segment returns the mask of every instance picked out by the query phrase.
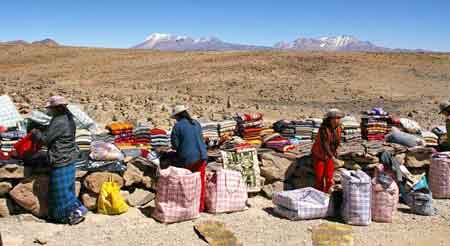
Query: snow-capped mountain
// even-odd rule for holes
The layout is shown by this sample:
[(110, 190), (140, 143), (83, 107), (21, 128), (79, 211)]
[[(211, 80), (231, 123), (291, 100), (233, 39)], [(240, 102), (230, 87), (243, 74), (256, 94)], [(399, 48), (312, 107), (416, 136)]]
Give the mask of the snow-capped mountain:
[(280, 42), (274, 45), (274, 48), (278, 49), (289, 50), (320, 51), (389, 51), (389, 49), (387, 48), (377, 46), (367, 41), (361, 41), (356, 38), (351, 36), (344, 36), (328, 37), (322, 37), (317, 39), (309, 38), (300, 38), (295, 40), (291, 42)]
[(268, 49), (268, 47), (264, 47), (258, 46), (237, 44), (224, 42), (219, 39), (214, 37), (202, 38), (195, 39), (190, 37), (159, 33), (154, 33), (145, 39), (145, 41), (131, 48), (140, 49), (151, 49), (165, 51), (217, 51), (240, 50), (247, 50)]

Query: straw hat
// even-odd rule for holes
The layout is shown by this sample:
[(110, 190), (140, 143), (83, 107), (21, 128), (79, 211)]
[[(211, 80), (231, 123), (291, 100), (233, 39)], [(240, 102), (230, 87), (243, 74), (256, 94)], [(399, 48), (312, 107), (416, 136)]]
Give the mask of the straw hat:
[(64, 106), (68, 104), (65, 98), (61, 96), (53, 96), (49, 98), (47, 103), (46, 106), (47, 108), (52, 107), (60, 106)]
[(172, 110), (172, 114), (171, 117), (173, 118), (178, 114), (188, 110), (189, 108), (183, 105), (179, 105), (175, 106)]
[(443, 101), (445, 102), (441, 102), (439, 106), (440, 110), (439, 114), (441, 114), (445, 111), (450, 108), (450, 102), (448, 101)]
[(332, 109), (330, 109), (325, 115), (326, 118), (340, 118), (344, 117), (344, 115), (342, 111), (338, 109), (334, 108)]

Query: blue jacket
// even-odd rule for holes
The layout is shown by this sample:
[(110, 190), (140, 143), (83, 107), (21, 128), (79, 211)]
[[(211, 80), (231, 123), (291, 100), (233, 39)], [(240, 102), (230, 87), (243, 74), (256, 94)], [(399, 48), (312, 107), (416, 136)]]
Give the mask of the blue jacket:
[(195, 120), (193, 125), (186, 119), (182, 119), (177, 122), (172, 130), (171, 137), (171, 143), (173, 148), (177, 151), (177, 155), (182, 166), (193, 164), (201, 160), (207, 160), (207, 154), (206, 145), (203, 138), (202, 134), (202, 130), (200, 124)]

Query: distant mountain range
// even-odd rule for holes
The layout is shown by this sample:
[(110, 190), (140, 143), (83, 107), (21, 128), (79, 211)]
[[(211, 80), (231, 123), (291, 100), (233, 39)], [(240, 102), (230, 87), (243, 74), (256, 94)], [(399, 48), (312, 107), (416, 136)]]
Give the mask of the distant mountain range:
[(0, 44), (18, 45), (36, 45), (53, 46), (61, 46), (57, 42), (52, 39), (43, 39), (45, 40), (35, 41), (30, 43), (26, 41), (22, 40), (17, 40), (4, 42), (0, 42)]
[(424, 50), (420, 50), (392, 49), (375, 45), (368, 41), (362, 41), (352, 36), (345, 35), (332, 37), (310, 38), (299, 38), (290, 42), (281, 42), (277, 43), (271, 47), (263, 46), (238, 44), (225, 42), (217, 38), (202, 38), (196, 39), (191, 37), (157, 33), (153, 33), (143, 42), (131, 48), (136, 49), (148, 49), (166, 51), (216, 51), (239, 50), (267, 50), (271, 49), (276, 50), (316, 51), (329, 51), (356, 52), (360, 51), (365, 52), (383, 52), (422, 51)]

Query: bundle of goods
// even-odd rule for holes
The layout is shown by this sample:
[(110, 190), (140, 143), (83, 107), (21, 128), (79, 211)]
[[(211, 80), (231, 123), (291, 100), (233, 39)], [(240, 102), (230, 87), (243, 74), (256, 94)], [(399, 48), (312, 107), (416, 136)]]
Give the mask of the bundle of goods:
[(433, 133), (438, 136), (438, 143), (441, 144), (445, 142), (446, 142), (447, 138), (447, 131), (446, 126), (436, 126), (438, 127), (434, 127), (432, 130)]
[(148, 126), (140, 125), (133, 129), (134, 143), (138, 145), (149, 145), (151, 141), (151, 138), (150, 129)]
[(381, 108), (375, 108), (371, 110), (366, 112), (365, 111), (362, 117), (361, 130), (363, 138), (370, 141), (373, 140), (380, 140), (380, 141), (384, 140), (385, 136), (390, 130), (389, 126), (389, 122), (391, 119), (390, 115)]
[(273, 128), (284, 137), (298, 141), (295, 143), (305, 143), (312, 142), (312, 139), (314, 127), (314, 123), (312, 120), (300, 121), (292, 121), (282, 120), (274, 123)]
[(106, 126), (106, 129), (110, 131), (111, 134), (115, 136), (115, 138), (114, 142), (119, 145), (127, 145), (134, 144), (134, 140), (133, 133), (134, 126), (132, 124), (124, 122), (115, 122)]
[(225, 121), (218, 122), (218, 127), (219, 137), (220, 137), (222, 141), (226, 139), (235, 135), (236, 128), (237, 124), (235, 120), (223, 120)]
[(170, 147), (170, 138), (165, 130), (157, 128), (154, 128), (150, 130), (150, 135), (151, 141), (150, 141), (152, 148), (161, 147)]
[(121, 161), (125, 158), (124, 157), (123, 153), (114, 145), (115, 144), (96, 141), (91, 144), (91, 150), (89, 155), (92, 160), (103, 161)]
[(390, 143), (394, 143), (402, 145), (408, 147), (422, 146), (425, 145), (425, 141), (415, 135), (400, 131), (399, 129), (394, 127), (389, 134), (385, 135), (385, 140)]
[(273, 202), (276, 206), (274, 210), (275, 213), (291, 220), (303, 220), (325, 218), (328, 213), (329, 203), (329, 199), (328, 195), (320, 191), (310, 187), (296, 190), (286, 191), (276, 193), (273, 197)]
[(241, 138), (237, 136), (233, 136), (227, 140), (221, 145), (221, 149), (224, 150), (233, 150), (245, 148), (253, 148), (253, 146)]
[(317, 118), (310, 118), (312, 119), (308, 119), (313, 122), (312, 138), (314, 142), (314, 139), (315, 141), (317, 135), (318, 135), (320, 127), (323, 122), (323, 119)]
[(93, 140), (93, 137), (91, 132), (87, 130), (83, 129), (77, 129), (76, 132), (76, 136), (75, 141), (81, 151), (88, 151), (90, 150), (90, 146)]
[(244, 140), (251, 144), (256, 146), (260, 146), (262, 143), (261, 133), (263, 129), (264, 125), (263, 119), (263, 115), (260, 113), (247, 114), (243, 113), (238, 113), (236, 119), (238, 126), (240, 135), (242, 136)]
[(218, 146), (220, 141), (218, 129), (218, 124), (217, 122), (209, 121), (199, 121), (202, 129), (202, 132), (205, 143), (206, 144), (208, 148), (216, 147)]
[(425, 146), (434, 147), (438, 146), (439, 144), (439, 137), (437, 135), (430, 131), (422, 131), (421, 134), (422, 137), (425, 142)]
[(398, 202), (399, 196), (399, 189), (396, 183), (392, 177), (387, 175), (383, 173), (381, 173), (372, 180), (372, 200), (371, 204), (372, 220), (378, 222), (391, 223), (393, 218), (394, 213), (397, 209)]
[(0, 96), (0, 126), (2, 126), (6, 128), (16, 127), (19, 123), (23, 121), (23, 119), (17, 110), (17, 109), (11, 99), (6, 95), (2, 95), (4, 96)]
[(240, 172), (245, 183), (247, 187), (247, 192), (260, 192), (263, 181), (260, 175), (260, 171), (258, 157), (256, 149), (254, 148), (239, 147), (232, 150), (222, 151), (221, 152), (223, 163), (223, 168), (232, 170)]
[(354, 225), (360, 225), (365, 226), (371, 224), (371, 180), (369, 176), (364, 172), (360, 170), (354, 171), (343, 170), (342, 173), (341, 181), (343, 189), (343, 201), (341, 214), (344, 220), (347, 224)]
[(97, 124), (96, 123), (93, 119), (89, 117), (89, 115), (84, 112), (79, 106), (71, 104), (70, 103), (67, 107), (72, 114), (77, 127), (77, 128), (86, 129), (92, 132), (95, 132), (97, 128)]
[(17, 127), (11, 127), (0, 133), (0, 151), (7, 152), (12, 152), (14, 149), (14, 145), (22, 138), (26, 136), (26, 131), (22, 130)]
[(295, 146), (291, 144), (290, 140), (282, 136), (278, 133), (274, 133), (272, 134), (263, 136), (263, 142), (265, 147), (268, 148), (276, 150), (281, 152), (285, 152), (289, 150), (291, 150), (295, 148)]
[(205, 201), (206, 210), (211, 213), (223, 213), (228, 212), (241, 211), (246, 208), (246, 202), (248, 197), (245, 183), (244, 182), (241, 173), (236, 171), (220, 169), (211, 174), (207, 179)]
[(421, 126), (415, 121), (410, 119), (404, 118), (400, 118), (400, 123), (402, 130), (408, 133), (413, 134), (420, 134), (421, 130)]
[(434, 198), (450, 198), (450, 152), (443, 152), (437, 153), (432, 155), (432, 162), (430, 166), (429, 175), (429, 185), (432, 192)]
[(361, 131), (360, 124), (356, 119), (356, 118), (351, 116), (347, 116), (341, 119), (342, 129), (343, 130), (342, 134), (342, 138), (343, 142), (347, 142), (355, 140), (361, 139)]
[(156, 190), (157, 190), (155, 202), (155, 209), (152, 214), (152, 217), (163, 223), (174, 223), (194, 219), (200, 217), (200, 205), (201, 181), (200, 173), (198, 172), (193, 173), (186, 169), (178, 168), (170, 166), (172, 167), (161, 170), (159, 178), (158, 178)]

